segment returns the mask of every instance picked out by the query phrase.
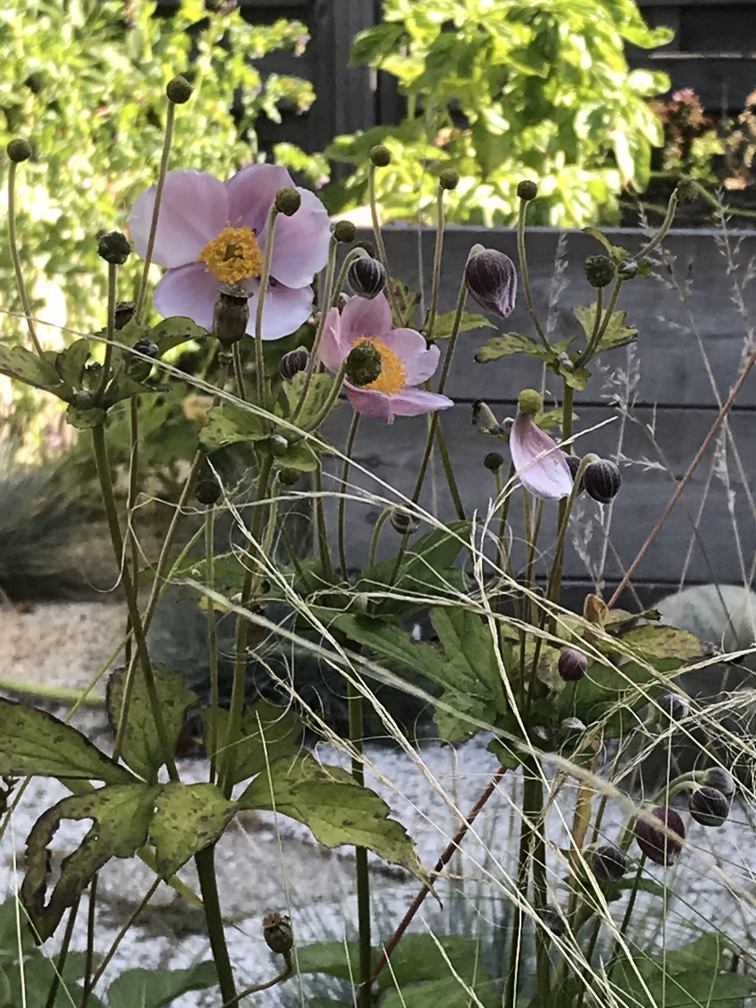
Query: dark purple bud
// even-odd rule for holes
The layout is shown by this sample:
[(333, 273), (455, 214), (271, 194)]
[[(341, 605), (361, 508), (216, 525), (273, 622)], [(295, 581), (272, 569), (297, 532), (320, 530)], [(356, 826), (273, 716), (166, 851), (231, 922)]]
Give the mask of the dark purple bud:
[(493, 249), (484, 249), (469, 258), (465, 270), (466, 283), (470, 295), (485, 309), (506, 319), (514, 311), (517, 288), (517, 275), (514, 263), (506, 254)]
[[(575, 455), (565, 453), (565, 459), (569, 468), (574, 482), (581, 464), (581, 459)], [(584, 477), (581, 477), (578, 493), (584, 489), (585, 483)]]
[(692, 818), (701, 825), (712, 827), (719, 827), (727, 820), (730, 810), (730, 799), (717, 789), (713, 787), (705, 785), (694, 791), (690, 796), (688, 806)]
[(721, 767), (711, 767), (705, 773), (703, 779), (704, 784), (719, 791), (730, 799), (735, 795), (737, 788), (736, 782), (731, 774)]
[(583, 678), (587, 671), (588, 661), (586, 655), (574, 648), (566, 648), (561, 653), (558, 660), (558, 671), (561, 678), (566, 682), (578, 681)]
[(661, 715), (661, 720), (681, 721), (688, 715), (689, 711), (688, 701), (682, 695), (669, 691), (661, 694), (657, 699), (658, 711), (656, 713)]
[(157, 357), (159, 348), (157, 344), (148, 338), (144, 337), (135, 342), (133, 349), (139, 353), (152, 358)]
[(627, 866), (627, 859), (625, 854), (617, 848), (611, 845), (602, 845), (592, 851), (589, 861), (590, 868), (597, 880), (601, 883), (610, 884), (619, 881), (625, 873)]
[(658, 806), (640, 815), (635, 824), (635, 838), (642, 852), (652, 861), (657, 864), (668, 866), (674, 863), (682, 851), (682, 842), (685, 838), (685, 828), (682, 818), (675, 810), (668, 807)]
[(583, 482), (586, 492), (595, 500), (602, 503), (607, 503), (615, 497), (621, 487), (621, 474), (616, 464), (608, 460), (602, 459), (588, 464), (584, 472)]
[(280, 372), (283, 378), (287, 380), (293, 379), (294, 375), (307, 369), (310, 355), (308, 350), (304, 347), (300, 347), (283, 355), (280, 361)]
[(204, 479), (199, 481), (195, 489), (195, 496), (198, 502), (203, 505), (212, 505), (216, 503), (220, 497), (222, 492), (221, 487), (216, 479)]
[(350, 263), (347, 274), (348, 283), (356, 295), (368, 299), (373, 299), (384, 289), (386, 280), (386, 272), (381, 262), (371, 257), (361, 256)]
[(566, 930), (566, 923), (564, 918), (556, 906), (550, 904), (546, 904), (537, 911), (538, 916), (547, 928), (556, 936), (561, 936), (565, 934)]

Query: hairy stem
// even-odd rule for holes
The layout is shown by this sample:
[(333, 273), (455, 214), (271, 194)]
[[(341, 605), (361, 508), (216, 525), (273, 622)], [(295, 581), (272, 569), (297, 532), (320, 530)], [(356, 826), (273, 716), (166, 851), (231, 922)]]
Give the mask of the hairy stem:
[[(278, 212), (274, 203), (271, 207), (267, 218), (265, 251), (256, 308), (255, 323), (255, 362), (257, 405), (264, 409), (266, 405), (262, 324), (264, 305), (270, 278), (275, 231), (275, 224)], [(241, 379), (240, 374), (237, 377), (237, 384)], [(236, 354), (234, 360), (236, 369)]]
[(145, 301), (149, 272), (152, 261), (158, 222), (174, 129), (175, 113), (175, 104), (169, 100), (166, 112), (166, 124), (161, 159), (156, 188), (155, 201), (138, 294), (135, 305), (134, 318), (136, 322), (140, 323)]
[(218, 893), (214, 859), (215, 855), (215, 844), (211, 844), (195, 854), (194, 860), (200, 883), (208, 935), (217, 972), (223, 1004), (233, 1008), (239, 1003), (230, 958), (226, 941)]
[(9, 166), (8, 181), (8, 236), (17, 287), (24, 311), (27, 327), (31, 341), (37, 354), (44, 359), (43, 351), (38, 339), (31, 311), (31, 307), (23, 276), (20, 258), (18, 251), (16, 228), (15, 187), (16, 183), (17, 162), (11, 161)]
[(337, 532), (339, 561), (341, 572), (341, 577), (348, 582), (348, 571), (345, 548), (345, 525), (346, 493), (353, 449), (360, 421), (360, 413), (354, 411), (345, 447), (343, 467), (339, 491), (338, 508), (338, 525)]

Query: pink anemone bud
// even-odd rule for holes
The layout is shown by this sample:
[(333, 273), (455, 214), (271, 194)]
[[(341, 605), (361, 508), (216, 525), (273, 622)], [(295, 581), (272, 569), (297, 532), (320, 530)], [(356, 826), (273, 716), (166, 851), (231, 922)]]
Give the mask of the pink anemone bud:
[(514, 311), (517, 286), (517, 277), (515, 265), (507, 255), (494, 249), (484, 249), (471, 255), (466, 264), (465, 277), (468, 290), (472, 297), (485, 309), (506, 319)]

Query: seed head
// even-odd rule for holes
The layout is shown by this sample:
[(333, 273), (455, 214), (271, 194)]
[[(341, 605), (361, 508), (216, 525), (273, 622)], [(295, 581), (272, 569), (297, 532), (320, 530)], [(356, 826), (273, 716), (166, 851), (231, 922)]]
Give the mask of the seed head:
[(611, 283), (615, 276), (615, 267), (611, 259), (605, 256), (599, 255), (588, 257), (585, 261), (585, 267), (586, 277), (590, 285), (596, 288), (602, 288)]
[(216, 479), (204, 479), (199, 481), (195, 489), (195, 497), (199, 503), (206, 506), (215, 504), (221, 496), (221, 487)]
[(368, 385), (377, 380), (382, 371), (382, 358), (380, 352), (371, 341), (366, 341), (353, 347), (346, 359), (346, 378), (355, 385), (362, 386)]
[(131, 251), (131, 247), (125, 236), (121, 232), (113, 231), (101, 235), (98, 240), (98, 254), (107, 262), (111, 264), (121, 265), (125, 263)]
[(538, 194), (538, 186), (533, 180), (523, 180), (519, 182), (516, 190), (518, 198), (524, 201), (530, 201), (536, 198)]
[(370, 159), (373, 165), (377, 167), (387, 167), (391, 162), (392, 156), (388, 148), (384, 145), (375, 145), (370, 151)]
[(447, 168), (440, 173), (439, 180), (439, 184), (442, 189), (450, 191), (456, 189), (459, 182), (459, 174), (455, 169)]
[(244, 287), (238, 284), (223, 283), (220, 287), (219, 296), (214, 306), (212, 332), (226, 352), (244, 337), (249, 319), (249, 307), (248, 302), (250, 294)]
[(275, 204), (276, 210), (286, 216), (293, 216), (299, 209), (301, 205), (301, 194), (295, 187), (284, 187), (279, 189), (276, 195)]
[(338, 242), (345, 243), (350, 243), (354, 241), (356, 234), (356, 227), (352, 222), (345, 220), (338, 221), (334, 228), (334, 237)]
[(501, 467), (504, 461), (502, 455), (497, 452), (491, 452), (486, 454), (483, 463), (486, 468), (491, 471), (494, 472), (498, 471)]
[(525, 413), (529, 415), (534, 415), (540, 412), (543, 408), (543, 400), (539, 392), (533, 389), (523, 389), (518, 396), (518, 408), (521, 413)]
[(288, 954), (293, 946), (293, 933), (289, 917), (275, 912), (266, 914), (262, 922), (263, 936), (266, 943), (271, 950), (278, 954)]
[(29, 159), (32, 155), (32, 149), (30, 144), (25, 140), (21, 138), (14, 138), (8, 144), (6, 148), (6, 153), (12, 162), (19, 163)]

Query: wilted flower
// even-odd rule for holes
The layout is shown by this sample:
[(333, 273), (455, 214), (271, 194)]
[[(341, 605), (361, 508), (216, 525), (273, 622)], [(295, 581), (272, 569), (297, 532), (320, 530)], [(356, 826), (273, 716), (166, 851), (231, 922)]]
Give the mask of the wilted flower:
[(358, 385), (346, 379), (343, 387), (356, 412), (392, 423), (396, 415), (412, 416), (452, 406), (454, 402), (445, 396), (416, 387), (431, 377), (437, 368), (440, 352), (437, 346), (428, 347), (424, 338), (419, 332), (408, 328), (392, 329), (391, 309), (383, 293), (370, 301), (356, 296), (349, 299), (341, 313), (335, 307), (330, 310), (326, 319), (320, 351), (321, 360), (330, 371), (336, 373), (354, 348), (366, 344), (380, 356), (380, 372), (377, 378), (363, 385)]
[(472, 297), (485, 309), (506, 319), (514, 311), (517, 286), (517, 277), (515, 265), (507, 255), (497, 250), (483, 248), (468, 258), (465, 270), (465, 277), (468, 290)]
[(540, 396), (533, 390), (525, 390), (519, 397), (519, 409), (512, 427), (509, 441), (512, 460), (518, 476), (527, 490), (534, 496), (541, 499), (558, 500), (570, 494), (573, 487), (573, 478), (564, 454), (551, 437), (534, 423), (533, 416), (540, 408)]
[(682, 818), (673, 808), (658, 806), (640, 816), (635, 822), (635, 834), (638, 845), (643, 853), (654, 863), (667, 866), (672, 865), (682, 851), (682, 842), (685, 837), (685, 828)]
[[(248, 165), (224, 184), (209, 173), (178, 169), (166, 174), (152, 260), (168, 269), (155, 291), (154, 306), (162, 316), (187, 316), (209, 330), (213, 325), (213, 310), (223, 283), (244, 286), (253, 300), (258, 293), (267, 237), (267, 217), (280, 189), (292, 187), (292, 180), (285, 168), (268, 164)], [(312, 305), (312, 278), (327, 262), (331, 223), (321, 201), (307, 190), (300, 190), (301, 206), (291, 217), (280, 214), (276, 221), (270, 280), (265, 298), (262, 321), (262, 338), (275, 340), (296, 330), (309, 316)], [(139, 196), (131, 212), (130, 227), (136, 251), (143, 257), (146, 253), (157, 189), (154, 185)], [(246, 332), (254, 333), (255, 308), (252, 300)]]

